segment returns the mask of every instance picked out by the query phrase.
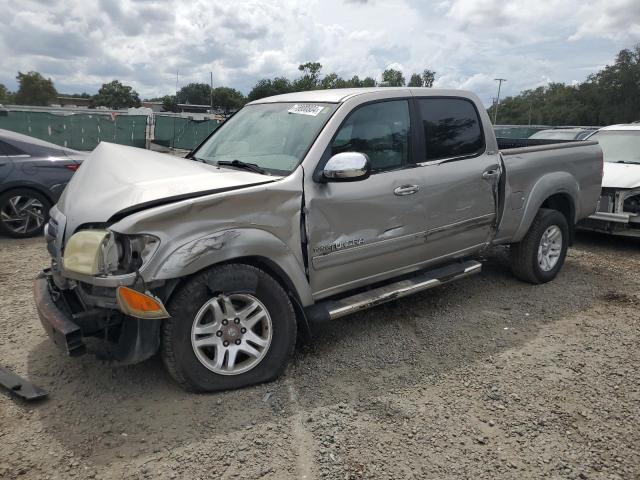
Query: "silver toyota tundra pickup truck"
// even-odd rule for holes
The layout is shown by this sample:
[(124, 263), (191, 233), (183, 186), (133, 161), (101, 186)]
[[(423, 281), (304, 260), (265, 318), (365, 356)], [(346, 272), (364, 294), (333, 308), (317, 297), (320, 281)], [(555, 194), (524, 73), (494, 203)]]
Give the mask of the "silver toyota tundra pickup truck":
[(331, 320), (479, 272), (482, 264), (473, 258), (492, 245), (509, 245), (514, 275), (534, 285), (552, 280), (562, 267), (576, 222), (594, 213), (601, 189), (602, 153), (596, 142), (575, 142), (500, 150), (486, 111), (477, 96), (463, 91), (410, 88), (374, 88), (301, 92), (261, 99), (241, 109), (184, 159), (102, 142), (81, 166), (52, 211), (45, 238), (53, 263), (35, 281), (34, 293), (41, 322), (53, 341), (72, 356), (90, 350), (117, 364), (132, 364), (160, 353), (171, 376), (186, 389), (196, 391), (232, 389), (273, 379), (284, 370), (300, 332), (307, 332), (315, 323)]

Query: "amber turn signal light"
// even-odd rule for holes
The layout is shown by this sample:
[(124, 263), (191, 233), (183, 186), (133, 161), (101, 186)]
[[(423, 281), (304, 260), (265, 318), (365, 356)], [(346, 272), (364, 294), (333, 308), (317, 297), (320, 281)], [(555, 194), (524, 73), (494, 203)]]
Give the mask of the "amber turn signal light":
[(170, 316), (160, 300), (150, 295), (142, 293), (128, 287), (120, 286), (117, 290), (116, 296), (118, 305), (121, 311), (127, 315), (137, 318), (146, 319), (162, 319)]

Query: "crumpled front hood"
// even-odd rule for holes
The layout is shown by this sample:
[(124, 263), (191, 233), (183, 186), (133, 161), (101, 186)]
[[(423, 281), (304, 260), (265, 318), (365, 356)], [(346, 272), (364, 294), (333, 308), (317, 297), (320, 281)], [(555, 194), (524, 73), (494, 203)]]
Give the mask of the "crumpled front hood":
[(640, 188), (640, 164), (628, 164), (605, 162), (604, 165), (604, 176), (602, 180), (602, 188), (616, 188), (625, 189)]
[(143, 149), (102, 142), (84, 161), (65, 189), (57, 205), (58, 210), (66, 216), (66, 237), (74, 232), (78, 226), (88, 223), (104, 223), (131, 212), (161, 204), (252, 185), (274, 181), (276, 178), (254, 173), (222, 168)]

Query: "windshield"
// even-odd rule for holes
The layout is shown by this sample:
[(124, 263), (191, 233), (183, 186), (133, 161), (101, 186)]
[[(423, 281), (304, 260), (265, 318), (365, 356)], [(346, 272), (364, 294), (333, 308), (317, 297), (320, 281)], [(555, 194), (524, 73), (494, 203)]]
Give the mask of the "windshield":
[(301, 161), (320, 131), (338, 106), (334, 104), (314, 103), (271, 103), (246, 106), (223, 124), (195, 153), (194, 158), (213, 164), (237, 161), (236, 166), (240, 162), (252, 164), (272, 174), (285, 175), (294, 170)]
[(618, 131), (608, 130), (604, 131), (600, 130), (589, 137), (588, 140), (598, 141), (603, 152), (604, 161), (609, 162), (621, 162), (640, 163), (640, 130), (634, 130)]
[(577, 132), (573, 131), (563, 131), (560, 130), (556, 131), (541, 131), (534, 134), (528, 138), (535, 139), (543, 139), (566, 140), (573, 140), (576, 138)]

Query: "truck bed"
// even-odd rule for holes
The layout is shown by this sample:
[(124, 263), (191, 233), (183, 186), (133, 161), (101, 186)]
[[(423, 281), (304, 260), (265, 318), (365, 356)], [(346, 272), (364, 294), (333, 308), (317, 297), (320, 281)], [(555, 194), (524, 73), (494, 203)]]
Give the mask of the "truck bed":
[(499, 149), (502, 150), (535, 146), (539, 146), (555, 144), (570, 143), (575, 143), (575, 140), (540, 139), (522, 138), (518, 138), (496, 137)]
[[(556, 192), (560, 196), (564, 195), (573, 199), (574, 209), (571, 213), (573, 217), (570, 225), (594, 212), (600, 195), (601, 184), (602, 154), (598, 143), (593, 141), (572, 141), (513, 139), (497, 139), (505, 174), (501, 183), (502, 196), (501, 217), (495, 243), (519, 241), (525, 233), (524, 225), (529, 225), (532, 219), (523, 218), (523, 212), (536, 212), (544, 199), (537, 196), (536, 191), (545, 189), (545, 185), (560, 184), (568, 186)], [(527, 146), (514, 146), (518, 142)]]

